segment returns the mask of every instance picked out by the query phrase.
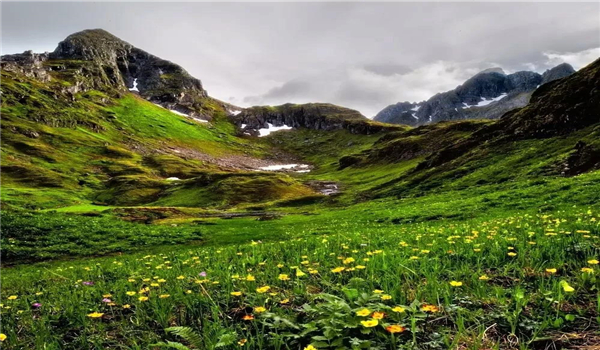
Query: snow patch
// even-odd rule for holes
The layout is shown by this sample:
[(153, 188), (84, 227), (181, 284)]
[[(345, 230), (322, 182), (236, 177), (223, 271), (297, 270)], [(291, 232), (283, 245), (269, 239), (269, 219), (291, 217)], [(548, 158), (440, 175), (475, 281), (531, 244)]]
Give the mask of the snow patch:
[(169, 111), (181, 116), (189, 117), (189, 115), (178, 111), (176, 110), (169, 110)]
[(498, 101), (502, 99), (507, 96), (507, 93), (504, 93), (494, 98), (488, 99), (483, 99), (480, 101), (475, 105), (469, 106), (464, 108), (480, 107), (485, 106)]
[(237, 111), (232, 110), (228, 110), (229, 113), (235, 116), (241, 113), (242, 112), (241, 110)]
[(169, 181), (180, 181), (180, 178), (176, 177), (170, 177), (165, 180)]
[(291, 169), (296, 167), (300, 167), (300, 165), (298, 164), (280, 164), (278, 165), (273, 165), (262, 167), (259, 168), (259, 169), (267, 171), (275, 171), (287, 169)]
[(410, 109), (413, 111), (415, 111), (415, 112), (419, 110), (421, 106), (417, 106)]
[(134, 78), (133, 85), (134, 86), (130, 89), (128, 90), (133, 91), (139, 92), (138, 88), (137, 87), (137, 78)]
[(192, 117), (190, 118), (198, 122), (203, 123), (209, 123), (209, 121), (195, 117)]
[(275, 126), (271, 123), (267, 123), (269, 127), (265, 128), (258, 129), (259, 135), (259, 137), (263, 137), (268, 135), (272, 133), (273, 132), (283, 130), (289, 130), (293, 128), (290, 126), (285, 125), (281, 126)]

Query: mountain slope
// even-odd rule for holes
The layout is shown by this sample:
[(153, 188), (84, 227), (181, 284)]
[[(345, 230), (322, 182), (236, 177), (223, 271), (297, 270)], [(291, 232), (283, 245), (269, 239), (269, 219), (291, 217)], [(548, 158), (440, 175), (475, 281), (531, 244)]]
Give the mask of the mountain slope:
[[(255, 172), (262, 167), (278, 163), (288, 157), (260, 139), (237, 136), (239, 129), (227, 119), (233, 107), (209, 97), (198, 79), (193, 78), (181, 67), (140, 50), (102, 30), (88, 30), (68, 36), (51, 55), (30, 53), (2, 56), (2, 207), (45, 208), (91, 202), (114, 205), (147, 205), (165, 196), (173, 197), (180, 190), (190, 196), (203, 196), (207, 185), (201, 181), (185, 181), (211, 173), (232, 173), (229, 177), (217, 177), (211, 186), (222, 188), (207, 200), (190, 200), (177, 202), (204, 206), (227, 207), (234, 203), (270, 201), (316, 194), (313, 190), (287, 174)], [(264, 191), (229, 191), (236, 186), (235, 178), (245, 179), (250, 171), (254, 181), (246, 182), (257, 188), (273, 185), (273, 195), (263, 196)]]
[(376, 115), (374, 120), (388, 123), (403, 124), (414, 126), (427, 124), (445, 120), (482, 119), (496, 119), (508, 111), (525, 106), (528, 102), (532, 92), (540, 85), (571, 75), (574, 71), (570, 65), (564, 63), (545, 72), (541, 75), (537, 73), (528, 71), (522, 71), (507, 75), (499, 68), (488, 69), (477, 74), (455, 89), (435, 95), (428, 100), (419, 103), (403, 102), (388, 106)]

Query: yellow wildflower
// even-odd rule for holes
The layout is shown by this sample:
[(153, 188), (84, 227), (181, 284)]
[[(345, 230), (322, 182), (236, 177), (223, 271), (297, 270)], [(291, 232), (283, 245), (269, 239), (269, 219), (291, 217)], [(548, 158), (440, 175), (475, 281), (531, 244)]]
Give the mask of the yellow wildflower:
[(356, 314), (356, 315), (361, 316), (367, 316), (371, 314), (371, 311), (365, 308), (362, 309), (357, 311)]

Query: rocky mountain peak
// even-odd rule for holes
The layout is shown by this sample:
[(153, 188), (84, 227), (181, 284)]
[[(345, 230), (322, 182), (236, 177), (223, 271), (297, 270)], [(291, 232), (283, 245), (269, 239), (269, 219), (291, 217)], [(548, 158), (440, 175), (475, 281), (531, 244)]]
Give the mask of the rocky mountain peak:
[(64, 40), (60, 42), (55, 50), (51, 55), (52, 58), (61, 59), (103, 60), (115, 60), (119, 57), (124, 56), (133, 49), (133, 46), (106, 31), (102, 29), (91, 29), (75, 33), (70, 35)]
[(510, 110), (526, 106), (532, 93), (541, 85), (550, 81), (571, 75), (574, 71), (570, 65), (562, 64), (547, 71), (543, 75), (530, 71), (520, 71), (508, 75), (500, 68), (489, 68), (478, 73), (453, 90), (436, 94), (426, 101), (417, 103), (404, 102), (388, 106), (376, 115), (374, 119), (378, 121), (416, 126), (447, 120), (478, 119), (497, 119)]
[(544, 84), (550, 82), (554, 80), (560, 79), (575, 73), (574, 67), (567, 63), (563, 63), (545, 71), (542, 75)]
[(504, 75), (506, 75), (502, 68), (498, 67), (491, 67), (493, 68), (488, 68), (478, 73), (479, 74), (492, 73), (496, 73)]

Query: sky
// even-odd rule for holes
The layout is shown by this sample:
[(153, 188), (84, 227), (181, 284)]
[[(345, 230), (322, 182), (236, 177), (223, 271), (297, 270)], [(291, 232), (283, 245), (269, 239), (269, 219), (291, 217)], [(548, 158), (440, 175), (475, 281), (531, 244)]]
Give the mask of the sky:
[(2, 55), (32, 50), (36, 52), (52, 51), (68, 35), (84, 29), (102, 28), (137, 47), (180, 65), (201, 81), (211, 96), (242, 107), (288, 103), (326, 102), (356, 109), (369, 118), (388, 105), (403, 101), (423, 101), (436, 93), (453, 89), (481, 70), (492, 67), (501, 67), (508, 73), (523, 70), (543, 71), (562, 62), (570, 63), (576, 70), (600, 57), (600, 3), (262, 3), (165, 3), (143, 2), (126, 3), (26, 2), (1, 2), (2, 33)]

